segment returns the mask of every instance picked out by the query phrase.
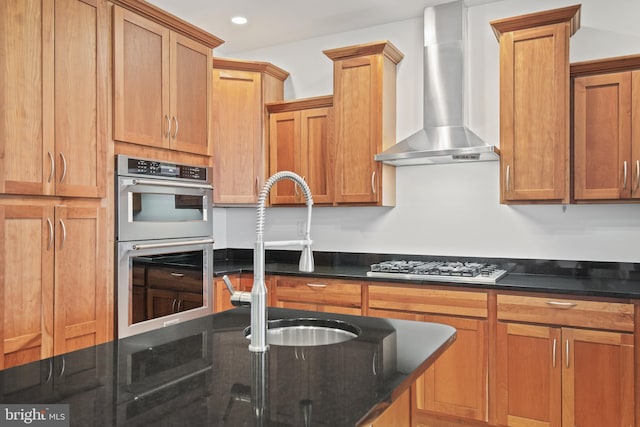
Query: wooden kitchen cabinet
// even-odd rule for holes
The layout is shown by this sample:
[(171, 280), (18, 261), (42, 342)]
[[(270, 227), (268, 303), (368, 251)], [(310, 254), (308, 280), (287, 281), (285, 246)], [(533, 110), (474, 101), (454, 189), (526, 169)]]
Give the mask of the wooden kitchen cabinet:
[[(269, 124), (270, 175), (280, 171), (292, 171), (301, 176), (309, 185), (313, 198), (314, 204), (331, 204), (333, 200), (333, 147), (333, 96), (327, 96), (293, 101), (268, 104)], [(287, 204), (305, 204), (304, 195), (298, 185), (288, 179), (277, 183), (270, 193), (270, 205)]]
[(574, 200), (578, 202), (601, 201), (621, 201), (640, 198), (640, 127), (640, 62), (640, 55), (629, 56), (577, 63), (571, 65), (574, 102), (573, 122), (574, 142)]
[(513, 426), (529, 425), (544, 426), (634, 426), (634, 337), (633, 304), (626, 303), (585, 301), (561, 298), (550, 298), (509, 295), (497, 295), (497, 328), (496, 377), (497, 386), (496, 407), (498, 425)]
[(383, 206), (395, 206), (395, 167), (374, 161), (374, 156), (396, 143), (396, 67), (404, 55), (388, 41), (370, 43), (323, 51), (334, 63), (334, 99), (336, 151), (335, 164), (335, 203), (340, 204), (350, 203)]
[(61, 204), (40, 200), (19, 200), (3, 198), (0, 202), (0, 251), (0, 300), (3, 308), (0, 342), (0, 369), (22, 364), (105, 342), (110, 322), (108, 311), (108, 283), (104, 258), (105, 210), (96, 202), (83, 202), (67, 201)]
[(570, 129), (569, 38), (579, 29), (580, 5), (493, 21), (491, 25), (500, 45), (500, 203), (570, 203)]
[(149, 4), (135, 0), (121, 0), (113, 8), (113, 81), (114, 89), (113, 134), (114, 140), (208, 156), (212, 154), (210, 132), (212, 77), (210, 71), (212, 49), (223, 42), (214, 36), (189, 26)]
[(0, 17), (0, 48), (3, 52), (2, 94), (0, 123), (0, 193), (11, 194), (105, 197), (105, 179), (107, 108), (108, 19), (106, 1), (56, 0), (9, 0), (3, 3), (3, 12)]
[(422, 422), (427, 424), (431, 414), (441, 414), (463, 418), (468, 420), (487, 421), (488, 341), (488, 321), (487, 294), (483, 292), (427, 288), (423, 286), (406, 286), (371, 282), (368, 286), (368, 315), (372, 316), (441, 323), (455, 327), (457, 332), (456, 340), (448, 350), (429, 367), (413, 386), (412, 413), (412, 425), (418, 425)]
[(328, 312), (352, 315), (362, 315), (362, 286), (360, 282), (348, 280), (285, 276), (275, 276), (272, 282), (270, 302), (273, 306), (283, 308)]
[(213, 111), (213, 157), (215, 165), (213, 169), (214, 203), (226, 205), (257, 203), (259, 193), (269, 173), (268, 120), (265, 110), (265, 104), (269, 102), (282, 101), (284, 94), (284, 82), (289, 74), (285, 71), (269, 63), (213, 58), (213, 67), (212, 103)]

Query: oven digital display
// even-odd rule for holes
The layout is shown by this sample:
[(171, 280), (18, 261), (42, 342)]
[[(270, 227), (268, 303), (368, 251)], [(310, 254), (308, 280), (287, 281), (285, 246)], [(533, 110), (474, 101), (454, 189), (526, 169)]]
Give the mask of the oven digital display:
[(143, 159), (129, 158), (127, 168), (129, 173), (143, 175), (157, 176), (178, 178), (182, 178), (192, 180), (203, 181), (207, 181), (207, 171), (205, 167), (192, 166), (173, 163), (168, 163), (156, 161), (152, 161)]

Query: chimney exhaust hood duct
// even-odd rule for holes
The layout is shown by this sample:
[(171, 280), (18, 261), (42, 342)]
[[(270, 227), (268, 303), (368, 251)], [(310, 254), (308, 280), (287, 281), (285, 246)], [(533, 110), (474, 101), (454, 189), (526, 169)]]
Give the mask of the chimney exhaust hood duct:
[(424, 96), (423, 129), (387, 149), (382, 153), (375, 155), (375, 160), (397, 166), (495, 160), (499, 160), (499, 148), (485, 143), (464, 125), (464, 37), (466, 30), (466, 10), (462, 0), (424, 8)]

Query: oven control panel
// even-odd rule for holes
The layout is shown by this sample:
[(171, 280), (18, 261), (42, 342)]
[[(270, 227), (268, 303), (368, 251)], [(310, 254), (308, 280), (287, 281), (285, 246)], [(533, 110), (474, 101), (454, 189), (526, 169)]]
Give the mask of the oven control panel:
[(208, 182), (210, 179), (210, 168), (169, 162), (123, 156), (118, 156), (118, 175), (136, 175), (153, 176), (167, 178), (173, 178), (184, 179), (192, 181), (200, 181)]

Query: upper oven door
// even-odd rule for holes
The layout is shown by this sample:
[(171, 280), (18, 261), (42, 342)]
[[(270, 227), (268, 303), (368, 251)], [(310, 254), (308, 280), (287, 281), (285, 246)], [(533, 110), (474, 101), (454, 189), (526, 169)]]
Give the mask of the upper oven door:
[(213, 190), (211, 184), (174, 181), (165, 179), (118, 176), (117, 217), (117, 241), (124, 241), (197, 237), (211, 236), (213, 232), (211, 216)]

